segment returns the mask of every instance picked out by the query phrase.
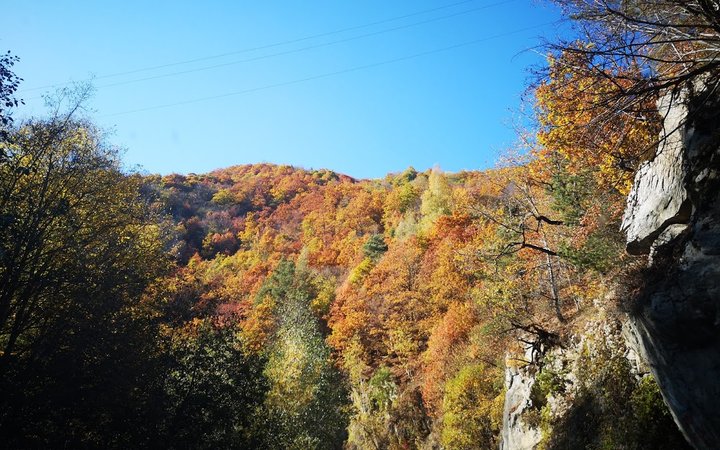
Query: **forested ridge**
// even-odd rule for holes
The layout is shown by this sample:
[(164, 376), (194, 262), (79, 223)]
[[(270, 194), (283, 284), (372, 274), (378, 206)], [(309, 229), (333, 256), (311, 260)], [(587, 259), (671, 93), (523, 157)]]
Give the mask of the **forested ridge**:
[(547, 62), (527, 92), (533, 109), (532, 127), (522, 133), (520, 150), (505, 153), (492, 170), (446, 173), (438, 167), (420, 172), (411, 167), (380, 179), (360, 179), (330, 171), (271, 164), (238, 165), (204, 174), (151, 175), (128, 171), (107, 136), (82, 114), (83, 91), (65, 91), (49, 117), (14, 121), (20, 79), (12, 70), (16, 58), (9, 53), (0, 60), (0, 390), (0, 446), (8, 448), (94, 448), (497, 449), (514, 408), (508, 406), (509, 375), (520, 369), (534, 378), (522, 411), (523, 422), (537, 433), (536, 449), (689, 449), (664, 402), (657, 382), (620, 337), (625, 319), (643, 306), (632, 301), (656, 273), (646, 270), (647, 257), (628, 254), (621, 224), (634, 177), (668, 135), (657, 101), (688, 87), (687, 82), (715, 83), (714, 41), (718, 20), (712, 2), (640, 2), (628, 11), (625, 2), (561, 2), (569, 16), (585, 26), (586, 39), (549, 46)]
[[(420, 173), (411, 168), (380, 180), (358, 180), (326, 170), (311, 170), (265, 164), (232, 167), (203, 175), (131, 176), (121, 175), (84, 124), (65, 125), (70, 136), (81, 140), (89, 155), (53, 150), (52, 159), (38, 159), (27, 170), (11, 172), (24, 189), (42, 189), (49, 176), (63, 180), (42, 198), (55, 213), (45, 229), (31, 225), (44, 219), (35, 209), (23, 209), (23, 221), (6, 229), (17, 236), (37, 230), (46, 233), (44, 247), (22, 247), (19, 257), (48, 258), (42, 273), (21, 274), (20, 287), (38, 292), (27, 304), (37, 310), (23, 320), (13, 315), (8, 323), (21, 328), (16, 342), (5, 342), (5, 384), (3, 433), (19, 445), (157, 445), (181, 447), (341, 448), (401, 448), (440, 445), (444, 448), (492, 448), (498, 443), (504, 397), (504, 365), (523, 364), (582, 329), (595, 314), (616, 309), (607, 280), (631, 266), (617, 228), (623, 197), (619, 191), (598, 197), (597, 184), (604, 182), (601, 171), (564, 172), (543, 180), (536, 162), (518, 163), (490, 171), (449, 174), (437, 169)], [(666, 413), (638, 418), (633, 408), (664, 407), (654, 384), (637, 384), (615, 353), (588, 363), (587, 388), (613, 400), (603, 407), (628, 414), (622, 429), (634, 429), (638, 440), (649, 439), (659, 427), (674, 426)], [(618, 363), (618, 373), (595, 374), (590, 366)], [(85, 242), (76, 240), (84, 226), (93, 231)], [(621, 442), (629, 436), (607, 424)], [(44, 248), (64, 248), (62, 258)], [(102, 178), (113, 177), (100, 194)], [(105, 226), (115, 208), (118, 216)]]

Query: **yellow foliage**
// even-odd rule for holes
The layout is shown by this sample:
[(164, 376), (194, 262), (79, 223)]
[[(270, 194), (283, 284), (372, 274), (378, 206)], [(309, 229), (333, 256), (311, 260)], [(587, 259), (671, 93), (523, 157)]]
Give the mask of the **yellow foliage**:
[[(540, 149), (536, 151), (537, 161), (531, 164), (532, 172), (547, 180), (558, 165), (554, 158), (560, 157), (570, 173), (590, 169), (596, 174), (598, 184), (604, 188), (613, 188), (626, 196), (632, 182), (633, 170), (641, 160), (646, 159), (653, 151), (659, 131), (659, 117), (648, 112), (645, 117), (623, 113), (605, 114), (598, 105), (602, 105), (604, 99), (633, 77), (625, 77), (628, 73), (612, 73), (588, 75), (591, 71), (575, 69), (589, 64), (582, 52), (572, 52), (549, 59), (550, 71), (549, 79), (541, 84), (535, 91), (540, 128), (537, 138)], [(655, 105), (650, 102), (645, 106), (647, 111), (654, 111)], [(632, 72), (637, 69), (631, 68), (625, 70)]]
[(501, 371), (490, 369), (480, 364), (464, 366), (454, 378), (447, 383), (443, 403), (443, 410), (441, 442), (446, 449), (486, 449), (496, 447), (499, 431), (502, 425), (502, 412), (504, 397), (504, 393), (501, 387)]

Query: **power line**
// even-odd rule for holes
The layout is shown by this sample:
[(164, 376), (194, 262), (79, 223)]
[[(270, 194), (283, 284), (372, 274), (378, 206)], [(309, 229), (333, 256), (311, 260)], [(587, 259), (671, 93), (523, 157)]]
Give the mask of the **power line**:
[[(122, 72), (118, 72), (80, 80), (82, 82), (89, 82), (94, 80), (111, 78), (143, 72), (203, 61), (234, 55), (267, 49), (346, 32), (370, 27), (429, 13), (476, 1), (477, 0), (464, 0), (438, 7), (427, 9), (368, 23), (293, 39), (260, 46), (247, 48), (229, 52), (159, 65), (146, 67)], [(70, 81), (31, 88), (23, 89), (20, 93), (65, 86), (74, 83)], [(479, 10), (513, 2), (518, 0), (506, 0), (482, 6)]]
[[(250, 62), (297, 53), (361, 39), (430, 23), (486, 9), (492, 6), (498, 5), (499, 4), (488, 5), (430, 19), (422, 21), (367, 33), (347, 38), (294, 49), (250, 58), (197, 68), (146, 77), (98, 86), (98, 89), (103, 88), (112, 87), (165, 78), (192, 73), (198, 72)], [(500, 3), (508, 3), (515, 0), (508, 0)]]
[(97, 116), (100, 118), (110, 117), (186, 105), (196, 103), (228, 97), (242, 95), (270, 89), (292, 85), (372, 68), (409, 60), (468, 46), (500, 38), (551, 25), (558, 23), (554, 21), (519, 29), (491, 36), (464, 42), (436, 49), (413, 54), (382, 61), (353, 67), (336, 71), (294, 80), (266, 85), (222, 94), (178, 102), (125, 111)]

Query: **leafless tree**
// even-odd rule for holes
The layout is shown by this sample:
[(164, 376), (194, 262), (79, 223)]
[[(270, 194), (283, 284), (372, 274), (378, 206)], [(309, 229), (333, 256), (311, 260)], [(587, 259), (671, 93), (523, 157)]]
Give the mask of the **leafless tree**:
[(548, 44), (548, 48), (555, 53), (565, 52), (583, 56), (586, 66), (574, 68), (604, 79), (611, 79), (615, 90), (612, 95), (604, 95), (596, 106), (607, 111), (624, 112), (636, 112), (645, 108), (648, 98), (654, 98), (667, 92), (689, 87), (692, 82), (702, 76), (707, 85), (716, 85), (720, 69), (720, 0), (553, 0), (573, 22), (582, 42), (563, 40)]

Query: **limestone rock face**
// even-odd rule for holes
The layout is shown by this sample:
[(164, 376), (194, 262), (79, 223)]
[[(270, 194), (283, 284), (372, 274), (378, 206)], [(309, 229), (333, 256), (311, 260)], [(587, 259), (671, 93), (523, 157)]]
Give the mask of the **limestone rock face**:
[(644, 289), (634, 301), (638, 309), (633, 318), (634, 331), (640, 352), (645, 356), (678, 425), (690, 443), (698, 449), (720, 449), (720, 176), (720, 101), (708, 91), (699, 90), (680, 102), (663, 106), (667, 115), (665, 130), (674, 130), (656, 158), (639, 170), (625, 213), (623, 227), (627, 235), (628, 252), (636, 254), (653, 253)]
[(522, 413), (531, 406), (530, 401), (531, 392), (535, 379), (526, 369), (516, 368), (508, 365), (505, 379), (506, 393), (504, 407), (501, 450), (532, 450), (538, 445), (542, 437), (539, 429), (529, 426), (523, 419)]
[[(626, 343), (625, 323), (602, 314), (597, 319), (587, 322), (583, 330), (569, 338), (564, 345), (546, 349), (541, 353), (533, 353), (532, 348), (527, 348), (522, 360), (531, 362), (523, 367), (516, 367), (510, 357), (505, 360), (505, 395), (500, 450), (534, 450), (539, 448), (562, 449), (586, 448), (588, 436), (583, 435), (594, 427), (582, 425), (592, 413), (586, 408), (589, 403), (580, 400), (588, 376), (586, 363), (588, 357), (597, 357), (602, 353), (625, 358), (630, 366), (630, 376), (637, 381), (649, 372), (644, 362)], [(543, 372), (552, 375), (545, 378), (545, 385), (536, 390), (538, 379)], [(545, 401), (544, 405), (534, 404), (533, 401)], [(553, 378), (552, 387), (546, 382)], [(545, 427), (541, 422), (545, 420)]]
[(627, 237), (627, 251), (632, 254), (647, 254), (653, 242), (669, 225), (688, 222), (690, 211), (684, 182), (685, 170), (684, 166), (685, 130), (681, 125), (687, 116), (687, 111), (678, 95), (668, 94), (659, 103), (659, 110), (665, 119), (661, 138), (664, 138), (654, 159), (643, 164), (637, 172), (632, 189), (628, 197), (622, 228)]

